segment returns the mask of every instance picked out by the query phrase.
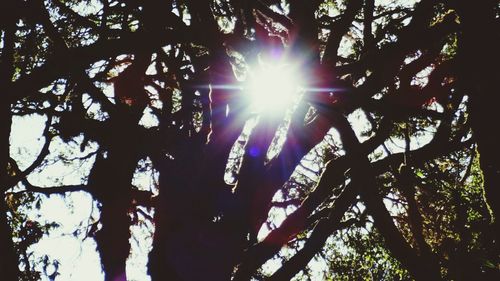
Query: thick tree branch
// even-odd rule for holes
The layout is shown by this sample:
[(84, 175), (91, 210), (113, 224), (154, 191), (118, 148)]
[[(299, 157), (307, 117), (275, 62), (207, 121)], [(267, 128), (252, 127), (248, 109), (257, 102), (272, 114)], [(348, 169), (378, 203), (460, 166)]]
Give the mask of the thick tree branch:
[[(291, 280), (297, 273), (307, 267), (307, 265), (312, 258), (324, 247), (326, 241), (335, 231), (349, 227), (358, 222), (356, 219), (352, 219), (342, 222), (340, 221), (343, 215), (343, 214), (339, 216), (340, 212), (333, 210), (336, 209), (346, 209), (350, 206), (342, 205), (343, 201), (339, 201), (338, 204), (334, 204), (333, 208), (331, 209), (330, 214), (327, 219), (321, 219), (314, 228), (310, 236), (306, 241), (303, 248), (297, 252), (294, 256), (287, 261), (269, 278), (265, 279), (267, 281)], [(353, 189), (354, 187), (347, 186), (345, 192), (349, 191), (347, 189)], [(346, 202), (352, 202), (352, 200)]]
[(165, 45), (169, 43), (181, 42), (185, 41), (189, 34), (178, 34), (178, 32), (171, 30), (165, 30), (157, 34), (151, 34), (145, 31), (124, 34), (121, 38), (104, 41), (99, 41), (88, 46), (70, 48), (67, 52), (59, 52), (48, 57), (45, 63), (41, 66), (35, 69), (29, 74), (22, 76), (13, 83), (13, 87), (12, 93), (9, 97), (9, 101), (15, 101), (31, 95), (41, 88), (49, 84), (56, 79), (72, 73), (77, 73), (83, 69), (85, 69), (92, 63), (104, 59), (122, 54), (133, 53), (139, 50), (153, 50), (159, 46)]
[[(458, 72), (460, 88), (464, 90), (470, 97), (470, 113), (473, 131), (478, 144), (478, 151), (480, 155), (480, 164), (484, 177), (484, 192), (495, 222), (496, 236), (500, 237), (500, 152), (498, 148), (499, 136), (491, 127), (491, 112), (497, 112), (497, 102), (493, 101), (499, 89), (496, 82), (500, 77), (500, 73), (496, 66), (500, 60), (497, 50), (500, 48), (500, 39), (496, 33), (486, 37), (478, 31), (497, 27), (498, 23), (494, 21), (498, 18), (494, 8), (499, 6), (496, 0), (486, 0), (475, 6), (468, 2), (456, 1), (452, 2), (459, 15), (462, 30), (458, 38)], [(485, 44), (477, 44), (478, 40), (482, 40)], [(497, 237), (497, 246), (499, 241)]]
[(374, 17), (374, 0), (366, 0), (364, 1), (363, 12), (363, 35), (364, 47), (365, 51), (371, 48), (374, 43), (374, 36), (372, 30), (372, 25)]
[(329, 65), (334, 66), (338, 60), (337, 55), (338, 50), (342, 37), (346, 34), (354, 19), (356, 15), (361, 8), (364, 0), (354, 0), (349, 2), (348, 0), (346, 10), (343, 15), (338, 21), (332, 22), (330, 30), (330, 34), (328, 38), (327, 43), (323, 57), (323, 63)]
[[(307, 197), (302, 203), (297, 210), (287, 217), (280, 227), (274, 230), (261, 242), (249, 248), (238, 268), (236, 275), (239, 279), (234, 280), (244, 280), (248, 279), (251, 273), (263, 264), (266, 260), (270, 258), (285, 244), (300, 231), (303, 231), (306, 225), (308, 216), (319, 206), (319, 204), (331, 196), (332, 191), (332, 187), (341, 184), (345, 179), (345, 173), (352, 163), (350, 159), (346, 157), (341, 157), (328, 163), (315, 189)], [(336, 199), (335, 203), (337, 207), (333, 208), (327, 223), (332, 225), (332, 220), (339, 222), (342, 216), (354, 199), (356, 194), (352, 188), (346, 189), (349, 191), (344, 191), (341, 199), (340, 197)], [(360, 152), (367, 154), (378, 146), (385, 138), (390, 131), (389, 122), (382, 122), (382, 125), (377, 135), (362, 145)]]
[(14, 243), (12, 239), (13, 232), (8, 214), (9, 210), (6, 200), (5, 193), (9, 187), (9, 170), (10, 148), (10, 140), (12, 120), (11, 108), (11, 104), (5, 97), (12, 89), (12, 81), (14, 73), (14, 68), (15, 38), (17, 17), (7, 16), (5, 26), (3, 30), (0, 66), (0, 90), (4, 98), (0, 105), (0, 252), (2, 256), (0, 263), (0, 276), (8, 280), (18, 280), (20, 273), (18, 265), (19, 259), (15, 252)]
[(361, 198), (365, 203), (369, 213), (373, 216), (375, 225), (384, 238), (385, 243), (394, 256), (409, 270), (410, 274), (418, 280), (441, 280), (439, 265), (436, 260), (425, 260), (415, 252), (407, 242), (397, 228), (390, 214), (384, 205), (382, 197), (375, 182), (375, 174), (371, 168), (367, 157), (359, 153), (359, 149), (360, 145), (354, 132), (348, 123), (339, 116), (337, 129), (338, 129), (345, 149), (347, 154), (353, 155), (355, 163), (352, 170), (352, 181), (359, 184)]
[(87, 185), (67, 185), (63, 186), (45, 187), (37, 186), (32, 184), (26, 179), (25, 179), (20, 182), (26, 187), (26, 191), (31, 192), (39, 193), (47, 195), (57, 194), (62, 195), (68, 193), (68, 192), (87, 191)]

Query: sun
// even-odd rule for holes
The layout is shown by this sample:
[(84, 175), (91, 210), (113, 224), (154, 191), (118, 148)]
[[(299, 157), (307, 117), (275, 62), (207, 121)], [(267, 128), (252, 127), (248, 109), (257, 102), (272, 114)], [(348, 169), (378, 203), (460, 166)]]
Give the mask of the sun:
[(246, 83), (245, 91), (250, 103), (251, 110), (258, 113), (280, 111), (292, 105), (299, 95), (301, 87), (301, 77), (292, 65), (284, 63), (268, 64), (261, 63), (250, 71)]

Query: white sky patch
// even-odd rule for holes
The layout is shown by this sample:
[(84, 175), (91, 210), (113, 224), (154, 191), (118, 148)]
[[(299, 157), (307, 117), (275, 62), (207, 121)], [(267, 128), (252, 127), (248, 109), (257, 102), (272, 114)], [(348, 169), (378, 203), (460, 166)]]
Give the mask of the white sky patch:
[[(102, 280), (103, 276), (100, 266), (100, 259), (95, 249), (96, 245), (94, 240), (90, 238), (82, 240), (92, 220), (96, 215), (97, 210), (94, 202), (89, 194), (85, 192), (76, 192), (74, 193), (69, 193), (65, 196), (57, 195), (52, 195), (42, 200), (41, 206), (39, 210), (33, 209), (29, 215), (41, 223), (50, 223), (54, 222), (60, 225), (60, 226), (52, 230), (37, 243), (31, 246), (29, 250), (33, 252), (36, 258), (46, 255), (60, 263), (58, 270), (59, 274), (55, 281), (80, 280)], [(41, 280), (48, 280), (46, 276)], [(77, 234), (77, 230), (83, 231)]]
[[(414, 53), (414, 54), (406, 56), (406, 58), (404, 60), (404, 64), (406, 65), (414, 61), (419, 58), (422, 54), (423, 53), (419, 50)], [(400, 67), (403, 68), (403, 67), (404, 66)]]
[[(178, 16), (180, 16), (185, 24), (189, 26), (191, 22), (191, 15), (188, 13), (183, 13), (184, 12), (180, 9), (178, 4), (176, 3), (178, 2), (174, 2), (174, 7), (171, 12)], [(182, 13), (182, 16), (181, 14)]]
[(23, 170), (32, 164), (37, 157), (45, 141), (42, 135), (47, 118), (44, 116), (32, 114), (33, 115), (21, 116), (13, 116), (10, 140), (10, 151), (11, 156), (17, 163), (20, 169)]
[[(140, 217), (141, 221), (138, 225), (133, 225), (130, 227), (131, 233), (130, 246), (131, 244), (131, 252), (126, 264), (127, 278), (130, 281), (150, 281), (151, 279), (147, 272), (148, 255), (152, 248), (153, 241), (154, 225), (146, 219)], [(151, 217), (155, 214), (151, 212)]]
[[(30, 174), (27, 179), (33, 184), (48, 187), (52, 186), (71, 185), (76, 185), (85, 184), (84, 180), (87, 176), (94, 161), (95, 156), (86, 157), (98, 148), (95, 144), (88, 146), (82, 153), (80, 150), (80, 145), (83, 140), (83, 137), (79, 137), (75, 138), (75, 142), (64, 143), (62, 140), (56, 137), (52, 141), (49, 148), (50, 152), (49, 156), (45, 159), (49, 162), (42, 169)], [(71, 161), (62, 161), (58, 159), (59, 155)]]
[(93, 63), (87, 71), (87, 73), (91, 79), (95, 78), (95, 76), (99, 73), (103, 71), (108, 64), (108, 62), (104, 60), (103, 60)]
[[(82, 242), (82, 241), (71, 236), (70, 235), (57, 237), (45, 238), (30, 248), (37, 254), (41, 255), (45, 254), (61, 262), (58, 270), (59, 274), (55, 279), (55, 281), (79, 281), (96, 280), (94, 281), (105, 280), (101, 269), (100, 260), (95, 248), (96, 246), (94, 239), (87, 239)], [(48, 281), (48, 277), (42, 276), (42, 281)]]
[(271, 231), (273, 229), (278, 228), (292, 211), (288, 212), (284, 209), (282, 208), (272, 207), (269, 212), (267, 221), (273, 222), (272, 223), (273, 228), (271, 229), (269, 228), (267, 223), (264, 223), (261, 227), (259, 231), (257, 236), (257, 240), (260, 241), (264, 240)]
[(82, 1), (75, 5), (71, 6), (72, 9), (79, 14), (84, 17), (91, 15), (96, 14), (104, 7), (102, 6), (101, 1), (95, 0), (91, 0), (89, 1)]
[(368, 155), (369, 160), (372, 161), (382, 158), (387, 156), (387, 152), (385, 150), (382, 145), (379, 145), (373, 152)]
[(361, 109), (356, 109), (355, 111), (350, 114), (349, 113), (348, 120), (352, 127), (359, 141), (362, 142), (370, 138), (365, 133), (371, 130), (371, 125), (366, 116), (365, 112)]
[[(384, 203), (387, 209), (391, 214), (394, 217), (400, 216), (405, 214), (406, 213), (406, 209), (405, 208), (402, 204), (397, 201), (401, 201), (401, 196), (398, 195), (400, 194), (393, 193), (389, 193), (383, 200)], [(399, 224), (399, 222), (395, 220), (395, 224)]]
[(409, 8), (414, 6), (415, 4), (416, 3), (421, 1), (415, 0), (375, 0), (374, 4), (376, 6), (393, 7), (391, 8), (402, 6), (400, 7), (405, 7)]
[(340, 43), (337, 54), (340, 56), (345, 58), (354, 53), (353, 48), (354, 44), (354, 40), (349, 33), (348, 34), (343, 36)]
[[(138, 218), (138, 223), (130, 226), (131, 236), (129, 241), (131, 246), (131, 252), (126, 264), (127, 278), (131, 281), (149, 281), (151, 279), (147, 272), (148, 255), (152, 248), (153, 240), (153, 236), (155, 229), (154, 225), (149, 218), (154, 218), (154, 210), (149, 210), (143, 207), (137, 207), (139, 211), (137, 212)], [(158, 195), (158, 189), (157, 189), (159, 173), (152, 168), (152, 162), (149, 158), (139, 161), (138, 167), (131, 183), (140, 190), (151, 191), (154, 195)]]
[(91, 96), (87, 94), (83, 94), (82, 97), (82, 101), (83, 105), (87, 111), (88, 115), (94, 119), (99, 121), (103, 121), (110, 117), (108, 113), (103, 111), (100, 103), (94, 101)]
[(434, 69), (436, 67), (433, 65), (429, 66), (428, 66), (417, 73), (413, 78), (410, 84), (412, 85), (416, 85), (420, 87), (425, 87), (427, 84), (429, 80), (429, 76)]
[(146, 107), (143, 113), (143, 115), (139, 121), (139, 125), (146, 127), (144, 128), (149, 128), (158, 126), (159, 125), (159, 121), (156, 115), (152, 113), (154, 112), (152, 110), (149, 106), (147, 107)]

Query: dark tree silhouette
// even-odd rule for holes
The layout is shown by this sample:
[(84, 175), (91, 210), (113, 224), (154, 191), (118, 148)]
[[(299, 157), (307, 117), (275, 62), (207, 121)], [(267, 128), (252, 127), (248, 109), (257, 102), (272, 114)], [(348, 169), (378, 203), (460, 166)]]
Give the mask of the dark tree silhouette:
[[(58, 263), (49, 256), (35, 261), (28, 249), (58, 225), (29, 220), (26, 211), (48, 195), (87, 192), (99, 205), (99, 218), (89, 223), (83, 236), (95, 239), (106, 281), (127, 280), (126, 263), (131, 251), (131, 226), (150, 220), (153, 226), (145, 229), (154, 235), (146, 270), (152, 280), (308, 280), (314, 277), (327, 280), (500, 280), (499, 265), (500, 134), (496, 133), (500, 38), (500, 6), (497, 1), (423, 0), (419, 1), (329, 0), (320, 1), (222, 0), (112, 0), (8, 0), (0, 13), (0, 88), (3, 96), (0, 105), (0, 187), (4, 196), (0, 204), (0, 276), (5, 280), (38, 280), (44, 276), (56, 281)], [(298, 74), (300, 97), (284, 107), (271, 105), (273, 91), (265, 99), (266, 109), (252, 109), (247, 82), (260, 66), (274, 64)], [(33, 160), (11, 149), (16, 140), (12, 133), (18, 119), (35, 117), (45, 122), (40, 145), (31, 147), (37, 155)], [(81, 166), (78, 184), (64, 185), (65, 174), (52, 174), (57, 183), (31, 178), (58, 163)], [(137, 178), (149, 175), (155, 180), (145, 188), (137, 183)], [(276, 91), (289, 85), (267, 85)], [(266, 262), (278, 269), (267, 269)], [(51, 263), (55, 271), (46, 270)]]

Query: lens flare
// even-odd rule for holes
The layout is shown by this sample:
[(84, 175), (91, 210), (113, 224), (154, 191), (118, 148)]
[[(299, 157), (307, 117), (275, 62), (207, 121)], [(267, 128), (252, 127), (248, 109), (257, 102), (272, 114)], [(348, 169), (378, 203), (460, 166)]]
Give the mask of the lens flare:
[(300, 77), (292, 66), (288, 64), (280, 64), (278, 65), (260, 65), (255, 69), (249, 73), (249, 77), (247, 81), (246, 91), (249, 99), (252, 111), (260, 113), (265, 112), (279, 111), (290, 106), (297, 97), (300, 90), (301, 81)]

